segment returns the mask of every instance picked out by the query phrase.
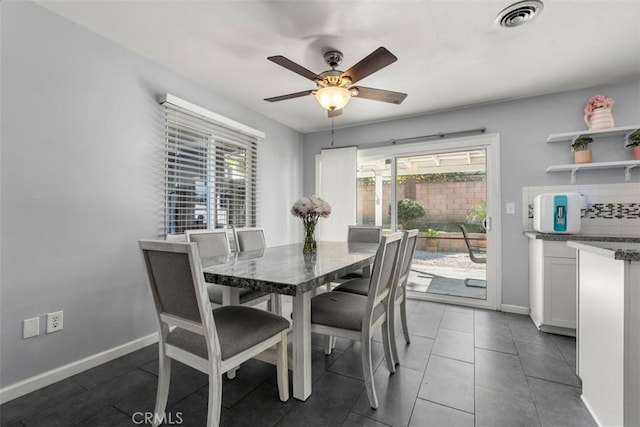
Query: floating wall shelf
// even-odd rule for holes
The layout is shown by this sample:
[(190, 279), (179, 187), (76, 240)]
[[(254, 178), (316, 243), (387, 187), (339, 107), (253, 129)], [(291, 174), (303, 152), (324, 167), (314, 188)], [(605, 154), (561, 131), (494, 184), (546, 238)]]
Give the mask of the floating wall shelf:
[(640, 128), (640, 125), (635, 125), (631, 126), (619, 127), (593, 131), (585, 130), (562, 133), (552, 134), (548, 137), (546, 142), (549, 143), (569, 141), (573, 142), (578, 136), (590, 136), (594, 138), (629, 134)]
[(580, 170), (612, 169), (618, 168), (620, 169), (625, 168), (625, 181), (631, 181), (631, 168), (640, 167), (640, 160), (628, 160), (626, 161), (599, 162), (597, 163), (573, 164), (561, 165), (555, 165), (549, 166), (546, 170), (546, 172), (560, 172), (571, 171), (571, 183), (576, 183), (576, 173)]
[[(563, 172), (567, 171), (571, 172), (571, 183), (576, 183), (576, 173), (580, 170), (613, 169), (617, 168), (625, 170), (625, 181), (631, 181), (631, 169), (640, 166), (640, 161), (636, 160), (624, 160), (618, 161), (601, 162), (581, 164), (553, 165), (547, 168), (545, 172)], [(639, 125), (626, 126), (592, 131), (586, 130), (552, 134), (547, 138), (547, 143), (564, 142), (572, 142), (581, 136), (589, 136), (595, 139), (616, 136), (624, 136), (625, 139), (629, 135), (640, 128), (640, 124)]]

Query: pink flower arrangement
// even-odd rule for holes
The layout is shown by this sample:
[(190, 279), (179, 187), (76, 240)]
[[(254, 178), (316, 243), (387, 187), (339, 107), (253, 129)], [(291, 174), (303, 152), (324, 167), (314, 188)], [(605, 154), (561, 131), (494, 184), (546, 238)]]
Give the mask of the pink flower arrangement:
[(327, 202), (314, 195), (310, 197), (304, 197), (296, 201), (292, 207), (291, 210), (292, 215), (299, 217), (306, 222), (311, 220), (315, 222), (319, 217), (328, 218), (331, 212), (331, 207)]
[(591, 113), (597, 109), (602, 108), (611, 109), (615, 105), (615, 101), (612, 98), (601, 95), (595, 95), (590, 98), (586, 105), (584, 109), (585, 114)]
[(315, 240), (315, 228), (319, 217), (328, 218), (331, 212), (331, 207), (326, 201), (314, 195), (310, 197), (304, 197), (296, 201), (291, 209), (291, 214), (302, 219), (305, 229), (305, 237), (303, 247), (303, 254), (312, 254), (317, 252), (317, 244)]

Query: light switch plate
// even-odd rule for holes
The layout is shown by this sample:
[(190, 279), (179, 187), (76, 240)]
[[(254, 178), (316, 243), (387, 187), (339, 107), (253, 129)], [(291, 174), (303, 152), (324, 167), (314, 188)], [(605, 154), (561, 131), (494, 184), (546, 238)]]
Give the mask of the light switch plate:
[(40, 335), (39, 334), (39, 325), (40, 321), (39, 317), (35, 317), (37, 318), (25, 319), (23, 322), (23, 339), (24, 339)]
[(515, 203), (511, 202), (507, 202), (506, 204), (505, 211), (506, 209), (506, 214), (515, 214)]

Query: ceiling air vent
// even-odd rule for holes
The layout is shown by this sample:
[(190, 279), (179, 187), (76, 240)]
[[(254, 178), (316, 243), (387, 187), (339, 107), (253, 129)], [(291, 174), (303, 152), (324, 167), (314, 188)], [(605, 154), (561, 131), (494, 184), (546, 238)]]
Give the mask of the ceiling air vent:
[(523, 25), (530, 21), (542, 11), (544, 6), (542, 2), (538, 0), (527, 0), (515, 3), (506, 8), (499, 13), (496, 18), (496, 24), (506, 28), (511, 28)]

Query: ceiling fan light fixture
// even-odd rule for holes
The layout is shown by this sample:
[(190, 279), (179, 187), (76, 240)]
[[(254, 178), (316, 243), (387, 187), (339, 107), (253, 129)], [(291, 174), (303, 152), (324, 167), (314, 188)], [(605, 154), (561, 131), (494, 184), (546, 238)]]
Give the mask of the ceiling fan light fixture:
[(317, 90), (315, 94), (316, 98), (321, 106), (327, 110), (338, 110), (344, 108), (352, 97), (350, 91), (342, 87), (336, 86), (327, 86)]

